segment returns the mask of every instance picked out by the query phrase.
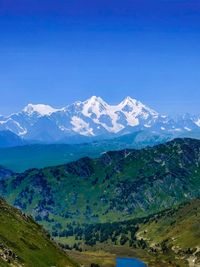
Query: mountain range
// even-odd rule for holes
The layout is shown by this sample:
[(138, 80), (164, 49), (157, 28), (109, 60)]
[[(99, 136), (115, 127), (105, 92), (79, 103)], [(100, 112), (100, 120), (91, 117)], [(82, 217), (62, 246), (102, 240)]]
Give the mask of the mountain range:
[[(14, 173), (0, 166), (1, 177), (0, 182), (0, 194), (11, 204), (31, 216), (48, 231), (54, 240), (64, 248), (75, 249), (79, 251), (102, 248), (118, 255), (122, 255), (125, 248), (125, 256), (130, 252), (136, 255), (150, 266), (188, 266), (188, 261), (199, 262), (199, 253), (198, 249), (199, 239), (199, 221), (200, 173), (200, 140), (179, 138), (168, 142), (151, 147), (146, 147), (140, 150), (130, 149), (106, 152), (99, 157), (94, 159), (87, 157), (59, 166), (28, 170), (22, 173)], [(26, 241), (23, 236), (19, 241), (21, 248)], [(79, 260), (80, 255), (72, 252), (73, 258)], [(191, 204), (177, 208), (185, 202), (190, 202)], [(8, 225), (4, 224), (1, 231)]]
[(69, 222), (80, 223), (97, 223), (117, 221), (138, 217), (146, 216), (171, 207), (180, 203), (200, 196), (200, 161), (200, 141), (191, 139), (177, 139), (167, 143), (139, 150), (129, 149), (104, 153), (101, 157), (94, 159), (86, 157), (73, 162), (55, 167), (28, 170), (23, 173), (17, 174), (13, 174), (8, 178), (0, 180), (0, 190), (1, 196), (5, 197), (9, 202), (32, 216), (46, 227), (51, 232), (64, 230), (69, 227)]
[(126, 97), (122, 102), (117, 105), (110, 105), (99, 97), (93, 96), (84, 102), (78, 101), (63, 108), (57, 109), (48, 105), (40, 104), (29, 104), (20, 112), (11, 114), (10, 116), (0, 116), (0, 131), (8, 131), (13, 133), (19, 137), (32, 143), (36, 142), (47, 143), (54, 143), (58, 142), (67, 143), (77, 143), (86, 142), (90, 140), (105, 139), (132, 133), (138, 131), (149, 131), (157, 133), (170, 134), (174, 137), (200, 137), (200, 116), (194, 116), (187, 114), (176, 119), (160, 114), (151, 108), (136, 100), (130, 97)]

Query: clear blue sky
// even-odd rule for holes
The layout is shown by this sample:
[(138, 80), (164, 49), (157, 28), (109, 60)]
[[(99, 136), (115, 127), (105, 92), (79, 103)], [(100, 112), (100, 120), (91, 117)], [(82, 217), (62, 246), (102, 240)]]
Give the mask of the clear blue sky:
[(127, 95), (138, 99), (163, 113), (200, 113), (200, 4), (199, 0), (96, 0), (0, 0), (0, 114), (7, 114), (19, 110), (28, 103), (47, 103), (57, 107), (64, 106), (76, 100), (83, 100), (93, 95), (100, 96), (110, 103), (116, 103), (120, 101)]

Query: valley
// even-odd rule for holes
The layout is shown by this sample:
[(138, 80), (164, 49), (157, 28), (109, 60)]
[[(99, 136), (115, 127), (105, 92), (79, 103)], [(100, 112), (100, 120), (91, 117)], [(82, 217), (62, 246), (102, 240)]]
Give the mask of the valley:
[[(83, 228), (83, 235), (80, 234), (80, 231), (75, 230), (73, 235), (75, 244), (79, 244), (83, 251), (96, 251), (97, 255), (99, 251), (107, 251), (111, 257), (113, 255), (131, 257), (142, 259), (145, 262), (150, 266), (178, 266), (187, 266), (191, 258), (197, 267), (200, 265), (200, 255), (199, 251), (200, 239), (200, 199), (196, 199), (192, 201), (184, 203), (174, 208), (137, 220), (132, 220), (107, 224), (102, 224), (88, 225)], [(73, 240), (69, 237), (64, 239), (57, 236), (56, 241), (70, 244)], [(74, 256), (78, 257), (79, 253), (77, 251)], [(71, 255), (75, 254), (72, 250)]]
[[(137, 221), (135, 220), (106, 224), (105, 232), (97, 229), (103, 229), (103, 225), (87, 225), (90, 229), (92, 239), (97, 241), (93, 244), (87, 245), (87, 237), (82, 237), (78, 233), (74, 236), (77, 243), (81, 244), (82, 250), (69, 248), (65, 252), (60, 249), (67, 248), (61, 244), (59, 238), (55, 240), (59, 246), (50, 240), (48, 234), (28, 216), (16, 209), (9, 206), (1, 199), (0, 204), (0, 266), (5, 267), (11, 266), (16, 267), (26, 266), (31, 267), (42, 266), (46, 267), (53, 263), (59, 267), (70, 266), (75, 267), (79, 264), (86, 267), (90, 267), (92, 263), (103, 267), (111, 267), (115, 266), (117, 257), (124, 257), (139, 258), (150, 267), (186, 267), (193, 266), (198, 267), (200, 262), (199, 243), (200, 199), (195, 200), (185, 203), (173, 208)], [(70, 240), (66, 238), (64, 244), (70, 244)], [(98, 236), (104, 236), (104, 240), (99, 241)], [(192, 259), (193, 265), (190, 264)]]
[(200, 85), (200, 0), (85, 0), (0, 0), (0, 267), (200, 267)]
[[(16, 207), (35, 220), (45, 229), (59, 246), (63, 250), (76, 262), (88, 267), (93, 263), (98, 264), (103, 267), (110, 267), (115, 266), (116, 257), (131, 257), (140, 259), (150, 267), (187, 267), (194, 261), (197, 267), (199, 263), (199, 249), (200, 241), (199, 230), (200, 212), (199, 208), (200, 186), (200, 140), (186, 138), (173, 140), (165, 143), (138, 149), (128, 149), (103, 153), (100, 157), (92, 158), (86, 157), (61, 165), (39, 169), (33, 168), (21, 173), (15, 173), (1, 167), (0, 191), (2, 196), (12, 205)], [(117, 140), (117, 144), (121, 143)]]

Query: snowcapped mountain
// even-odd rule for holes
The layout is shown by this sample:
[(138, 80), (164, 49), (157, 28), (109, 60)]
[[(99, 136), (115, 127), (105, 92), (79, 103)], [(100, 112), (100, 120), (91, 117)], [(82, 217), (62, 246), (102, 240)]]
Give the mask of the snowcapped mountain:
[(37, 114), (39, 116), (51, 115), (54, 112), (59, 111), (59, 109), (55, 109), (48, 105), (39, 104), (35, 105), (31, 104), (28, 104), (23, 110), (23, 112), (31, 116), (33, 114)]
[(38, 104), (37, 105), (29, 104), (20, 112), (12, 114), (7, 117), (0, 117), (0, 130), (8, 130), (27, 140), (33, 140), (41, 142), (50, 142), (69, 141), (74, 139), (85, 141), (88, 137), (93, 138), (101, 138), (118, 136), (141, 130), (172, 134), (176, 136), (185, 135), (188, 133), (200, 131), (200, 117), (187, 115), (181, 117), (175, 120), (167, 116), (164, 116), (138, 101), (129, 97), (125, 98), (122, 102), (117, 105), (110, 105), (101, 98), (99, 97), (94, 96), (83, 102), (79, 101), (60, 109), (56, 109), (48, 105)]

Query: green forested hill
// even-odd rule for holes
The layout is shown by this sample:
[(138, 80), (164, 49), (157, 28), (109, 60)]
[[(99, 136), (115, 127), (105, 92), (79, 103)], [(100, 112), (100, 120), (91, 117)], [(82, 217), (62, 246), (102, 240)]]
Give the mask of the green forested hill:
[(79, 266), (74, 263), (68, 257), (64, 252), (60, 250), (56, 244), (52, 242), (42, 228), (42, 227), (37, 224), (29, 217), (23, 214), (18, 210), (8, 205), (0, 198), (0, 266), (5, 267), (22, 267), (20, 266), (29, 267), (48, 267), (52, 266), (61, 267), (68, 267)]
[(70, 224), (105, 222), (120, 221), (127, 220), (131, 218), (146, 216), (171, 207), (184, 201), (198, 197), (200, 194), (200, 141), (191, 139), (176, 139), (176, 140), (150, 148), (138, 150), (125, 150), (105, 153), (98, 159), (83, 158), (77, 161), (56, 167), (29, 170), (21, 174), (14, 175), (9, 179), (0, 182), (0, 192), (10, 203), (18, 207), (31, 215), (53, 233), (57, 233), (70, 228)]

